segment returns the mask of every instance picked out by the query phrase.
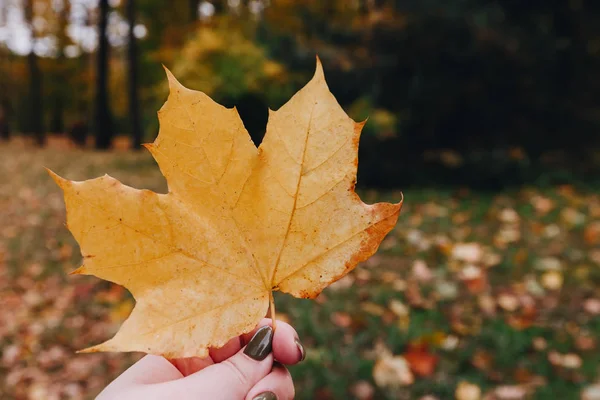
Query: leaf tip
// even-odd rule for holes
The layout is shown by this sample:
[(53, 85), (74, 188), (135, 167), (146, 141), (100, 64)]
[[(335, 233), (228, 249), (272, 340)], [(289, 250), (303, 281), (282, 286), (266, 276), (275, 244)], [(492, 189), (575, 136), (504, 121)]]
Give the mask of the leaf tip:
[(170, 91), (173, 91), (174, 89), (182, 86), (180, 82), (176, 79), (172, 72), (165, 66), (163, 64), (163, 67), (167, 76)]
[(322, 64), (320, 59), (318, 55), (316, 55), (316, 67), (314, 77), (313, 79), (318, 78), (324, 78), (324, 73)]
[(80, 354), (81, 353), (92, 353), (103, 352), (120, 351), (124, 351), (118, 347), (120, 346), (115, 346), (112, 342), (114, 338), (113, 338), (102, 343), (76, 351), (76, 353)]
[(99, 346), (93, 346), (84, 349), (78, 350), (75, 352), (78, 354), (82, 354), (91, 353), (100, 352), (103, 350), (99, 349)]
[(402, 208), (404, 200), (404, 196), (403, 192), (400, 192), (400, 200), (396, 203), (394, 205), (397, 209), (397, 213), (399, 214)]
[(70, 272), (69, 275), (78, 275), (85, 274), (86, 272), (85, 266), (83, 265)]
[(44, 167), (46, 171), (59, 187), (62, 188), (66, 187), (68, 185), (69, 181), (61, 177), (57, 174), (48, 168)]
[(322, 65), (320, 58), (318, 54), (315, 55), (315, 56), (317, 67), (317, 68)]
[(354, 122), (355, 129), (355, 133), (359, 135), (360, 135), (362, 131), (368, 120), (368, 117), (362, 121)]
[(387, 219), (392, 219), (393, 223), (390, 226), (390, 230), (395, 226), (398, 218), (401, 212), (404, 200), (403, 194), (401, 194), (400, 202), (394, 203), (378, 203), (384, 205), (381, 209), (384, 214), (387, 214)]
[(155, 157), (156, 151), (155, 152), (156, 148), (157, 147), (153, 144), (155, 143), (150, 143), (146, 144), (143, 144), (143, 147), (147, 150)]

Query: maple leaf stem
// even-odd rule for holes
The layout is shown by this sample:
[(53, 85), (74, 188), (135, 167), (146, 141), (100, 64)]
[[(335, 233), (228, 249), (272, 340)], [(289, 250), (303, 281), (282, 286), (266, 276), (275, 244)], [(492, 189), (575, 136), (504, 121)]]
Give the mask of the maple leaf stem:
[(270, 316), (272, 320), (272, 328), (274, 332), (276, 329), (276, 318), (275, 309), (274, 296), (272, 290), (270, 293)]

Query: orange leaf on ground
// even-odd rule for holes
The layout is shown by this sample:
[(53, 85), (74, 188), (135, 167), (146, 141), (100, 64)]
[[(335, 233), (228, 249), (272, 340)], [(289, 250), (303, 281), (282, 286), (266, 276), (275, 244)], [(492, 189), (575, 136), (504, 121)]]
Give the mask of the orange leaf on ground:
[(415, 375), (423, 377), (431, 376), (435, 371), (439, 358), (438, 356), (430, 352), (427, 345), (419, 343), (420, 344), (411, 344), (407, 347), (407, 351), (403, 355), (404, 359), (408, 362), (411, 370)]

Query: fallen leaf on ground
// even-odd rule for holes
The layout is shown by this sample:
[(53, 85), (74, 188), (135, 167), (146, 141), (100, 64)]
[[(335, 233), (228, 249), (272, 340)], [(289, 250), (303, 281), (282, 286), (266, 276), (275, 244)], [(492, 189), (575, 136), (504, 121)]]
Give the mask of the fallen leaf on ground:
[(541, 337), (535, 337), (532, 342), (532, 344), (535, 350), (540, 351), (542, 351), (546, 349), (547, 347), (547, 340)]
[(477, 368), (487, 373), (493, 366), (493, 355), (488, 352), (481, 349), (477, 349), (474, 353), (471, 360), (472, 364)]
[(562, 358), (562, 366), (566, 368), (572, 369), (576, 369), (581, 367), (582, 365), (582, 361), (581, 357), (576, 354), (572, 353), (567, 353), (569, 354), (565, 354)]
[(497, 297), (497, 301), (499, 306), (506, 311), (507, 311), (511, 312), (516, 310), (519, 306), (519, 302), (516, 296), (513, 295), (508, 293), (503, 293)]
[(374, 393), (374, 389), (372, 385), (366, 381), (362, 380), (357, 382), (350, 388), (350, 392), (359, 400), (368, 400), (373, 399)]
[(463, 381), (459, 383), (455, 392), (455, 396), (456, 400), (479, 400), (481, 397), (481, 388), (474, 384), (467, 382)]
[(488, 285), (488, 281), (486, 272), (480, 268), (474, 265), (466, 265), (459, 273), (459, 279), (463, 282), (470, 293), (474, 294), (478, 294), (482, 292), (486, 289)]
[(543, 287), (549, 290), (557, 290), (562, 287), (564, 278), (560, 272), (555, 270), (551, 270), (544, 273), (541, 278), (541, 283)]
[(351, 326), (352, 322), (352, 318), (348, 313), (342, 312), (335, 312), (333, 313), (332, 313), (330, 318), (332, 323), (333, 323), (337, 326), (343, 328), (347, 328)]
[(476, 243), (458, 243), (453, 247), (452, 252), (452, 258), (456, 260), (465, 262), (470, 263), (478, 263), (482, 259), (483, 255), (483, 250), (480, 244)]
[(592, 299), (587, 299), (584, 303), (583, 307), (586, 312), (593, 315), (600, 315), (600, 299), (590, 298)]
[(414, 377), (410, 369), (408, 362), (401, 356), (394, 356), (390, 357), (383, 357), (376, 362), (373, 371), (373, 377), (378, 387), (397, 387), (410, 385), (414, 383)]
[(581, 395), (581, 400), (600, 400), (600, 383), (598, 383), (589, 386), (583, 389)]
[(414, 279), (420, 282), (430, 282), (433, 278), (433, 274), (427, 265), (423, 260), (416, 260), (413, 264), (412, 271), (412, 275)]
[(421, 344), (412, 344), (408, 346), (407, 350), (403, 355), (404, 359), (407, 361), (413, 373), (418, 376), (424, 377), (431, 376), (435, 371), (439, 358), (438, 356), (430, 352), (427, 345)]
[(512, 385), (503, 385), (505, 386), (500, 386), (495, 389), (494, 392), (495, 395), (498, 400), (522, 400), (527, 396), (528, 392), (526, 388), (522, 386)]

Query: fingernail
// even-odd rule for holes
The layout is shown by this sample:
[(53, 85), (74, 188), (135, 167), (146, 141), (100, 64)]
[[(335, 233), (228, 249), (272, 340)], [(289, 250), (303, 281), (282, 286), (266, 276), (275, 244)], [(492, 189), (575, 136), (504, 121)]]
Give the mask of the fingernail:
[(269, 391), (268, 392), (264, 392), (258, 395), (251, 400), (277, 400), (277, 397), (273, 392)]
[(295, 343), (298, 348), (300, 352), (301, 357), (300, 361), (304, 361), (306, 355), (304, 347), (299, 340), (300, 339), (295, 339)]
[(258, 361), (264, 360), (271, 351), (272, 347), (273, 329), (269, 326), (264, 326), (257, 330), (257, 331), (248, 344), (244, 350), (244, 354)]

